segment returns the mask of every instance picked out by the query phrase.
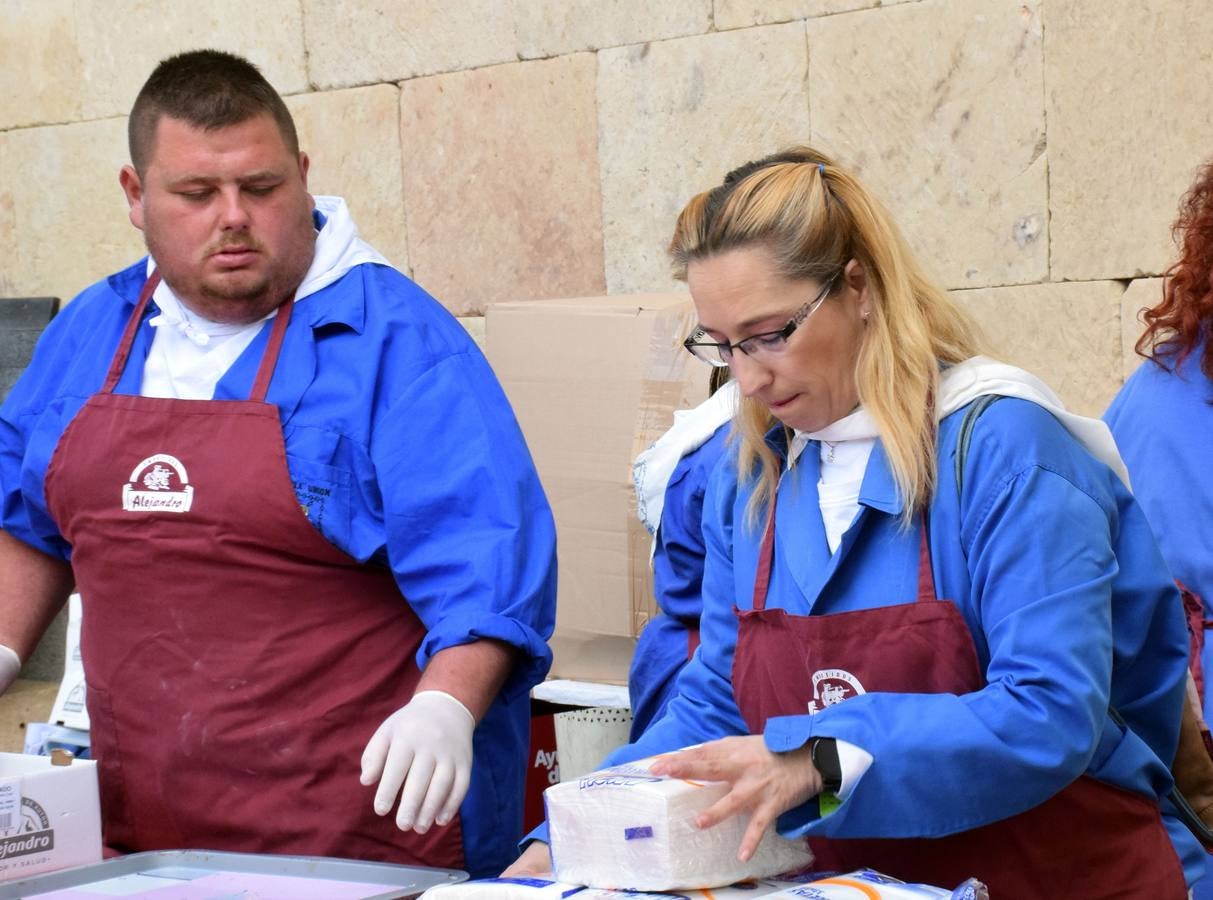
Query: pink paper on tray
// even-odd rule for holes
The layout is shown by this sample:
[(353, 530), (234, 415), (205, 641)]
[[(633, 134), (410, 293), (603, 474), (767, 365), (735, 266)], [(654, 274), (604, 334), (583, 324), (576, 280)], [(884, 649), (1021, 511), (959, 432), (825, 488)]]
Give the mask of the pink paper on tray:
[(28, 900), (98, 900), (102, 898), (122, 897), (131, 900), (363, 900), (399, 889), (399, 885), (319, 879), (290, 875), (233, 872), (228, 871), (210, 872), (194, 870), (195, 877), (189, 878), (153, 871), (123, 875), (76, 887), (29, 895)]

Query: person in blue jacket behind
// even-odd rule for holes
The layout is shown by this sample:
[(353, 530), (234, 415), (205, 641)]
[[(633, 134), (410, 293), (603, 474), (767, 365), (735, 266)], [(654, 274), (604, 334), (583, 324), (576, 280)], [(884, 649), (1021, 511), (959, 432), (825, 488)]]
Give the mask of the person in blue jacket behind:
[[(1136, 497), (1143, 508), (1173, 575), (1203, 602), (1195, 624), (1199, 650), (1197, 670), (1203, 682), (1201, 704), (1206, 714), (1213, 706), (1213, 643), (1207, 639), (1208, 624), (1213, 618), (1213, 543), (1208, 535), (1213, 527), (1213, 476), (1210, 472), (1213, 442), (1213, 297), (1213, 162), (1203, 166), (1182, 201), (1174, 230), (1181, 255), (1167, 272), (1160, 301), (1144, 313), (1146, 327), (1136, 346), (1145, 360), (1114, 399), (1105, 416), (1129, 470)], [(1206, 879), (1196, 887), (1197, 898), (1213, 898), (1213, 880)]]
[(650, 620), (638, 639), (629, 671), (629, 694), (632, 712), (630, 739), (634, 740), (661, 715), (674, 694), (676, 679), (699, 643), (699, 622), (702, 611), (702, 583), (705, 549), (702, 527), (703, 502), (709, 477), (725, 451), (730, 430), (728, 424), (736, 408), (736, 386), (727, 381), (727, 367), (712, 370), (709, 398), (693, 409), (675, 412), (675, 424), (635, 460), (633, 472), (639, 517), (654, 536), (652, 554), (653, 587), (659, 614)]
[(82, 292), (51, 324), (0, 412), (0, 687), (7, 687), (75, 582), (83, 598), (82, 647), (105, 842), (119, 852), (185, 847), (356, 858), (494, 872), (512, 858), (521, 828), (531, 688), (547, 674), (555, 600), (555, 537), (552, 516), (512, 409), (483, 356), (456, 319), (360, 238), (344, 201), (307, 192), (308, 163), (283, 100), (249, 61), (218, 51), (192, 51), (159, 63), (136, 99), (129, 121), (130, 163), (119, 174), (134, 225), (143, 232), (150, 255)]
[[(1026, 373), (979, 356), (971, 323), (922, 272), (890, 217), (853, 174), (813, 148), (799, 146), (743, 166), (683, 208), (670, 246), (676, 274), (687, 280), (700, 322), (685, 344), (699, 359), (730, 369), (740, 391), (737, 458), (716, 467), (704, 503), (705, 560), (701, 643), (663, 717), (606, 764), (662, 754), (653, 774), (729, 783), (729, 793), (696, 818), (701, 828), (738, 814), (749, 819), (737, 855), (747, 860), (768, 828), (808, 840), (821, 870), (873, 868), (906, 881), (955, 886), (972, 875), (988, 883), (992, 897), (1183, 897), (1204, 868), (1200, 847), (1167, 805), (1187, 666), (1187, 640), (1179, 600), (1104, 423), (1068, 414), (1045, 385)], [(553, 866), (542, 827), (508, 873), (539, 872)], [(1001, 398), (987, 406), (961, 439), (971, 406), (986, 394)]]

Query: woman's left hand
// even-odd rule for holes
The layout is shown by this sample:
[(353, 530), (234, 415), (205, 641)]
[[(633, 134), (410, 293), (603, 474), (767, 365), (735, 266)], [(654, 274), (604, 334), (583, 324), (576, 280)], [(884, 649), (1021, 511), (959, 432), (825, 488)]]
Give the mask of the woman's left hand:
[(820, 792), (822, 784), (821, 777), (811, 761), (809, 747), (776, 755), (766, 748), (762, 735), (725, 738), (662, 757), (651, 768), (652, 773), (686, 780), (727, 782), (730, 786), (729, 793), (697, 816), (696, 825), (701, 828), (708, 828), (734, 815), (750, 810), (750, 819), (738, 852), (738, 859), (744, 863), (751, 858), (766, 831), (779, 815), (804, 803)]

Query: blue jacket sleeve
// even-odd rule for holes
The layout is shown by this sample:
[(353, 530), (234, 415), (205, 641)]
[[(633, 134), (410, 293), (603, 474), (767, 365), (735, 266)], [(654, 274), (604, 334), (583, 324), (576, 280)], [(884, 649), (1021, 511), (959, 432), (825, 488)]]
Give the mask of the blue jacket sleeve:
[(71, 550), (47, 511), (42, 479), (64, 428), (90, 395), (102, 385), (110, 357), (130, 311), (103, 281), (83, 292), (50, 322), (36, 345), (32, 359), (0, 407), (0, 529), (44, 553), (67, 561)]
[(388, 556), (399, 586), (429, 632), (417, 655), (420, 667), (441, 649), (480, 639), (495, 639), (517, 647), (522, 658), (502, 693), (510, 699), (542, 680), (552, 660), (546, 641), (554, 627), (556, 578), (554, 521), (525, 443), (505, 396), (483, 357), (474, 348), (439, 359), (399, 393), (373, 435), (371, 454), (382, 497)]
[(729, 429), (725, 426), (718, 430), (708, 441), (685, 456), (676, 467), (666, 489), (654, 557), (654, 586), (658, 605), (665, 614), (679, 618), (690, 624), (697, 623), (702, 609), (702, 579), (706, 550), (703, 529), (704, 500), (708, 481), (723, 452)]
[(632, 738), (638, 737), (662, 713), (675, 692), (677, 676), (688, 661), (688, 644), (691, 628), (698, 628), (702, 611), (702, 585), (706, 550), (703, 532), (703, 509), (708, 480), (723, 452), (729, 429), (727, 425), (721, 427), (710, 439), (683, 457), (675, 468), (665, 491), (661, 521), (656, 535), (653, 563), (653, 586), (660, 614), (649, 622), (637, 643), (629, 674), (629, 691), (633, 711)]
[(732, 558), (733, 502), (736, 495), (735, 467), (723, 464), (714, 468), (705, 496), (703, 526), (706, 555), (703, 584), (703, 609), (700, 646), (678, 677), (676, 693), (663, 714), (639, 739), (610, 755), (603, 765), (613, 765), (723, 737), (749, 733), (734, 701), (731, 676), (737, 628), (734, 607)]

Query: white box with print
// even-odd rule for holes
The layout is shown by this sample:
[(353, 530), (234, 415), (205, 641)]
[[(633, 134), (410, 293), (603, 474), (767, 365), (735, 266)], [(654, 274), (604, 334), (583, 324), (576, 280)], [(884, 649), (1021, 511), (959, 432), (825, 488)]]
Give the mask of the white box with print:
[(27, 877), (35, 874), (101, 861), (102, 851), (98, 783), (95, 761), (74, 760), (68, 765), (55, 765), (49, 757), (0, 752), (0, 881)]

